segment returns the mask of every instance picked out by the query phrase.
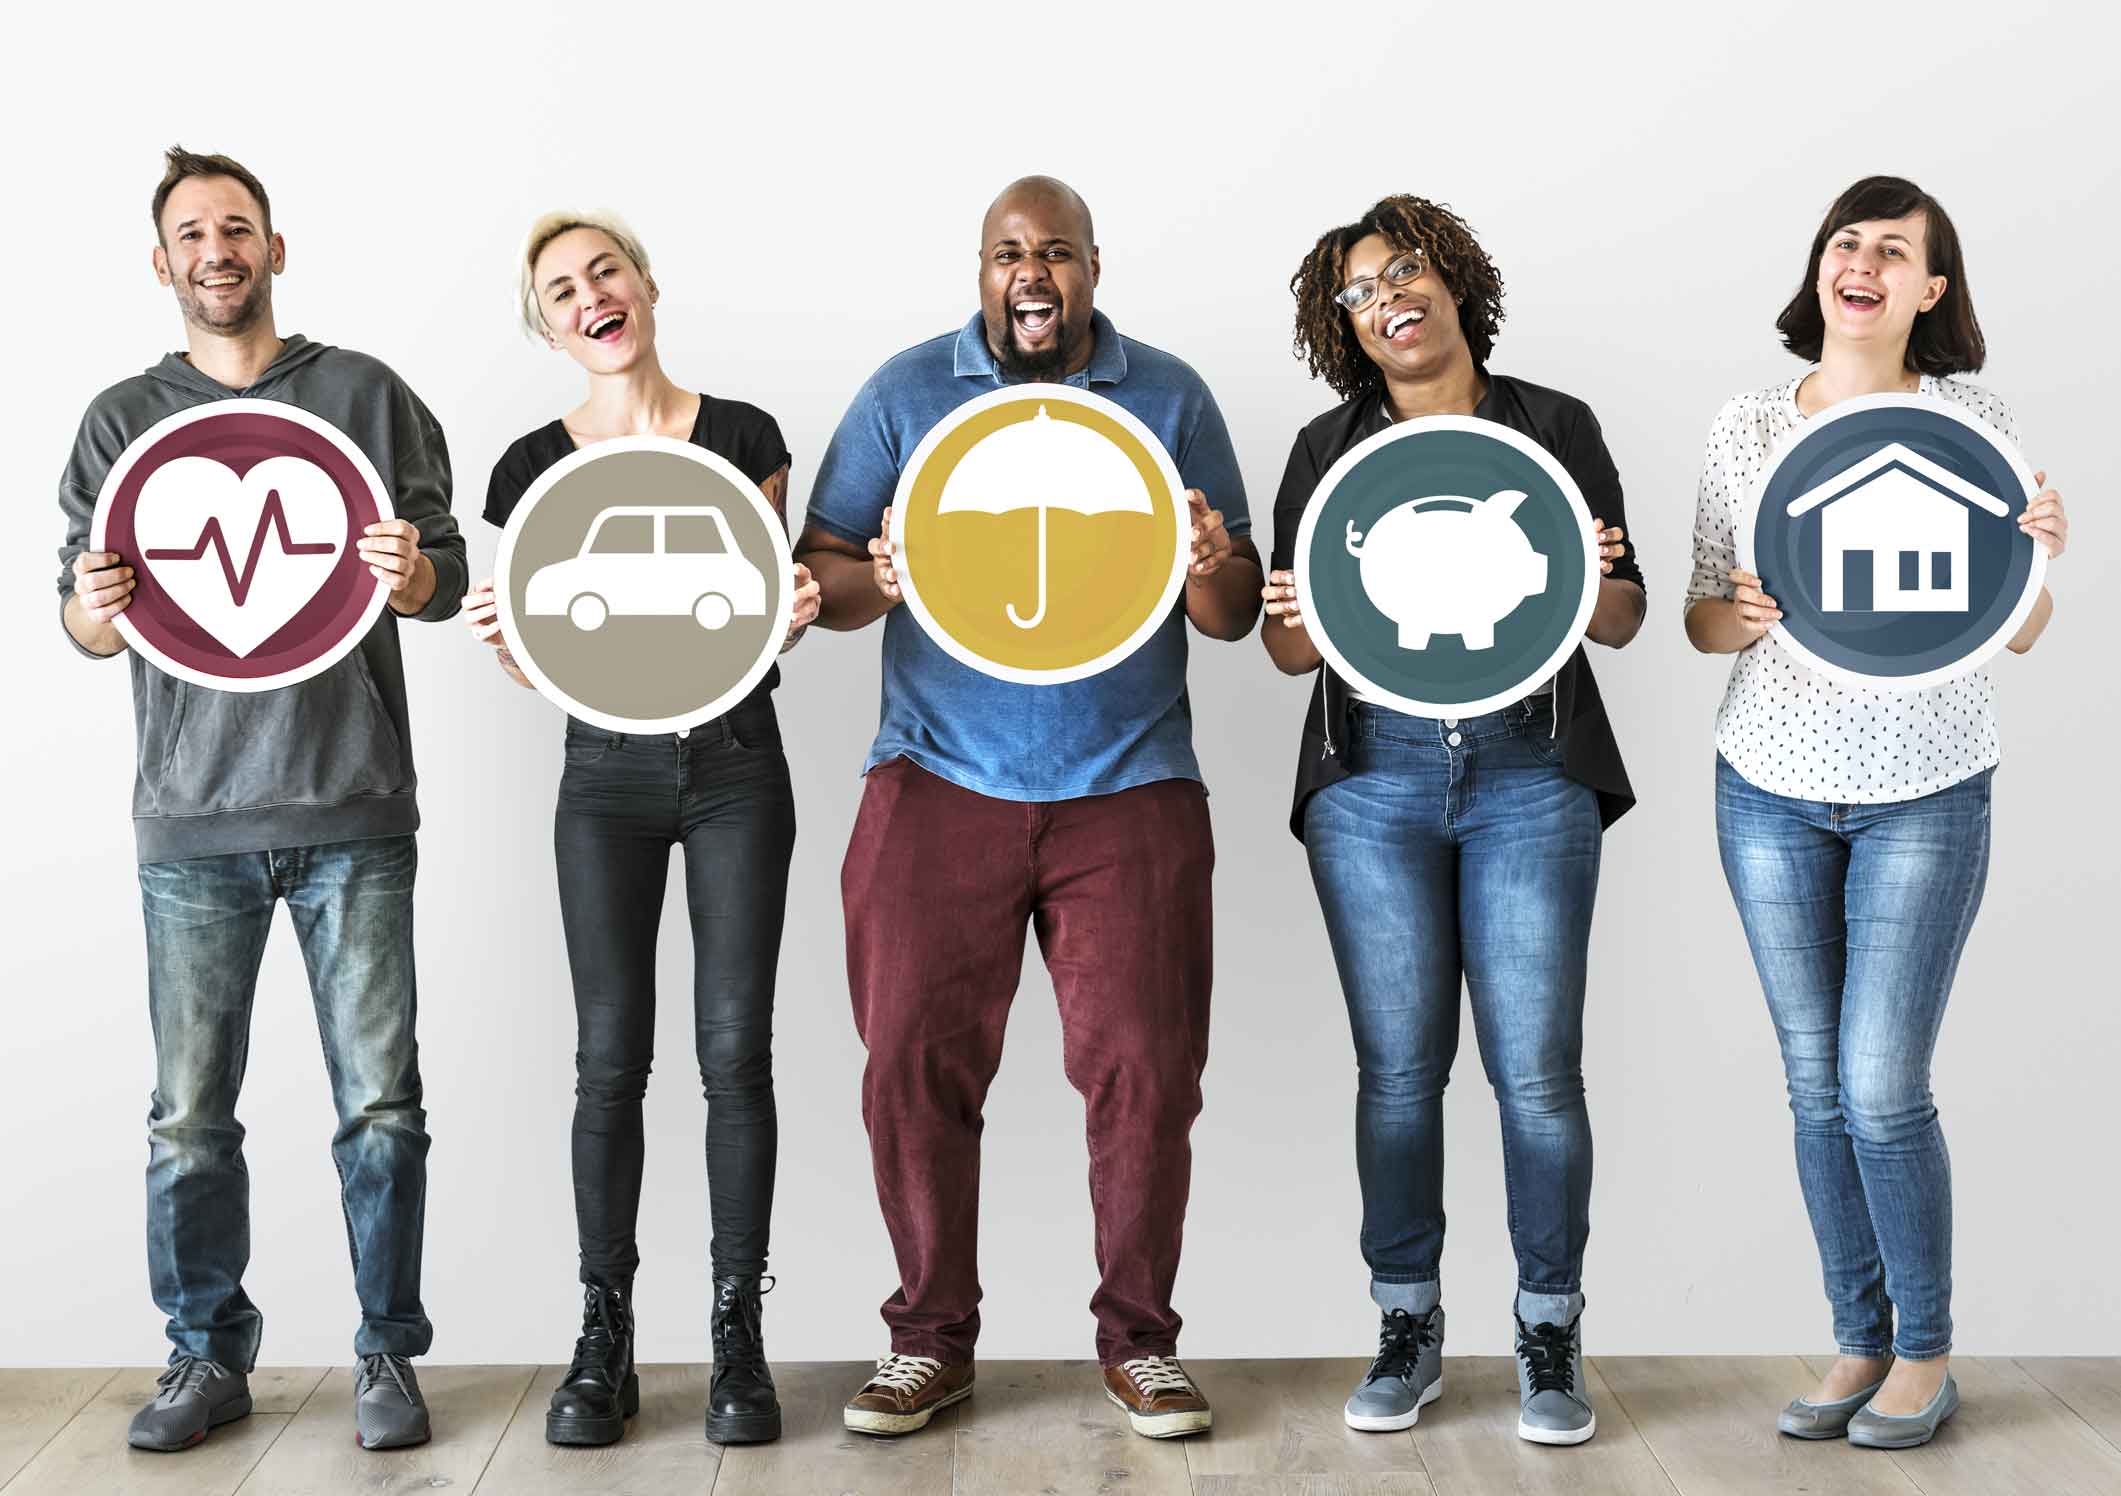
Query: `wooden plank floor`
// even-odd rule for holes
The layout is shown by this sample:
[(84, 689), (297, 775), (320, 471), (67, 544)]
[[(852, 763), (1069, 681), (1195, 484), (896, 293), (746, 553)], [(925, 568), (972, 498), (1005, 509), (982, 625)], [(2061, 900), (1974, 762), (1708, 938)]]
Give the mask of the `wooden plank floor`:
[(148, 1455), (124, 1446), (125, 1423), (154, 1390), (153, 1369), (0, 1370), (0, 1495), (163, 1492), (194, 1496), (298, 1496), (446, 1491), (501, 1496), (607, 1492), (646, 1496), (1104, 1496), (1479, 1496), (1493, 1492), (1579, 1496), (1871, 1496), (2121, 1496), (2121, 1358), (1964, 1358), (1954, 1363), (1965, 1403), (1929, 1447), (1890, 1454), (1777, 1437), (1774, 1412), (1812, 1385), (1813, 1369), (1797, 1357), (1595, 1358), (1590, 1364), (1598, 1436), (1576, 1449), (1537, 1448), (1515, 1438), (1515, 1375), (1508, 1357), (1447, 1358), (1444, 1395), (1404, 1434), (1356, 1434), (1341, 1425), (1339, 1405), (1364, 1363), (1358, 1360), (1191, 1362), (1217, 1413), (1212, 1434), (1166, 1443), (1133, 1437), (1086, 1362), (982, 1362), (976, 1395), (906, 1440), (875, 1440), (843, 1431), (838, 1408), (871, 1368), (865, 1362), (778, 1366), (786, 1433), (777, 1444), (721, 1449), (704, 1441), (705, 1367), (644, 1367), (642, 1411), (622, 1443), (601, 1450), (556, 1449), (543, 1442), (543, 1410), (559, 1368), (430, 1366), (421, 1370), (438, 1436), (422, 1449), (366, 1454), (352, 1441), (349, 1373), (344, 1369), (263, 1370), (252, 1378), (256, 1412), (182, 1455)]

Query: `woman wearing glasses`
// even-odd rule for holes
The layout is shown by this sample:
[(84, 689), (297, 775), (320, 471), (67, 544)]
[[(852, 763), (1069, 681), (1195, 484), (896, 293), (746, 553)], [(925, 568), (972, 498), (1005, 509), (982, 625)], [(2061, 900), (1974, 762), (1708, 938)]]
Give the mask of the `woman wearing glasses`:
[[(1781, 613), (1759, 577), (1738, 567), (1734, 540), (1745, 503), (1774, 449), (1838, 401), (1876, 393), (1917, 393), (1966, 408), (2015, 442), (2016, 420), (1997, 397), (1957, 377), (1981, 369), (1986, 355), (1954, 226), (1934, 199), (1903, 178), (1861, 179), (1836, 201), (1815, 233), (1804, 278), (1776, 322), (1787, 349), (1817, 366), (1766, 389), (1733, 397), (1713, 421), (1700, 478), (1685, 629), (1696, 649), (1736, 656), (1716, 725), (1717, 835), (1725, 866), (1784, 1057), (1799, 1180), (1821, 1259), (1839, 1355), (1812, 1395), (1792, 1401), (1777, 1421), (1782, 1433), (1896, 1449), (1926, 1442), (1959, 1403), (1951, 1375), (1951, 1177), (1928, 1075), (1944, 1007), (1985, 884), (1990, 846), (1990, 781), (2000, 756), (1992, 684), (1982, 670), (1921, 690), (1891, 692), (1846, 685), (1818, 674), (1765, 638)], [(2041, 492), (2018, 522), (2052, 557), (2062, 554), (2068, 529), (2059, 494)], [(2053, 611), (2045, 590), (2007, 648), (2030, 650)]]
[[(548, 1441), (587, 1446), (617, 1441), (640, 1402), (633, 1358), (636, 1224), (643, 1174), (642, 1103), (653, 1053), (656, 941), (672, 846), (683, 849), (694, 950), (693, 996), (697, 1057), (708, 1106), (706, 1138), (711, 1224), (713, 1370), (704, 1429), (712, 1443), (751, 1442), (778, 1437), (781, 1415), (764, 1351), (760, 1314), (778, 1141), (770, 1052), (773, 997), (795, 823), (789, 774), (770, 693), (780, 678), (776, 667), (742, 704), (692, 732), (618, 736), (569, 719), (554, 831), (561, 909), (578, 1019), (572, 1165), (584, 1304), (583, 1331), (547, 1412)], [(686, 390), (665, 375), (656, 352), (656, 287), (642, 243), (611, 215), (553, 213), (534, 223), (518, 264), (520, 315), (530, 336), (569, 355), (588, 376), (585, 402), (513, 443), (494, 467), (484, 516), (499, 527), (544, 470), (583, 447), (618, 436), (656, 435), (691, 441), (731, 461), (782, 511), (791, 462), (775, 420), (754, 406)], [(515, 681), (530, 686), (503, 638), (490, 577), (464, 598), (466, 623)], [(818, 611), (818, 588), (799, 564), (788, 648)]]
[(1378, 1354), (1344, 1409), (1353, 1429), (1405, 1429), (1440, 1391), (1443, 1093), (1458, 1043), (1460, 982), (1468, 989), (1481, 1057), (1498, 1102), (1519, 1287), (1514, 1305), (1523, 1438), (1545, 1444), (1580, 1444), (1596, 1430), (1580, 1359), (1581, 1264), (1588, 1232), (1592, 1147), (1580, 1063), (1588, 940), (1604, 831), (1634, 799), (1583, 650), (1519, 703), (1462, 719), (1422, 719), (1364, 699), (1325, 665), (1300, 612), (1292, 569), (1300, 520), (1320, 480), (1345, 452), (1396, 422), (1429, 415), (1477, 416), (1530, 436), (1563, 464), (1587, 499), (1600, 535), (1601, 581), (1588, 636), (1614, 648), (1634, 638), (1646, 604), (1640, 573), (1625, 536), (1620, 481), (1593, 414), (1581, 400), (1486, 369), (1502, 316), (1503, 280), (1466, 223), (1445, 207), (1398, 195), (1321, 237), (1294, 275), (1297, 351), (1343, 400), (1298, 433), (1277, 499), (1264, 643), (1282, 672), (1318, 676), (1303, 733), (1291, 827), (1305, 845), (1345, 996), (1358, 1061), (1357, 1164), (1363, 1200), (1361, 1245), (1382, 1319)]

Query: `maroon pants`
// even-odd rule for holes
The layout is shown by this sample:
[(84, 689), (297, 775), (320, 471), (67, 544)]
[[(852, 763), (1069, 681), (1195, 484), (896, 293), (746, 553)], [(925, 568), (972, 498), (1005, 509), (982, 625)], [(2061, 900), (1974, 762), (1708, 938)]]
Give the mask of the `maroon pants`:
[(880, 1206), (895, 1250), (901, 1286), (882, 1306), (894, 1353), (969, 1361), (979, 1329), (977, 1235), (982, 1106), (1000, 1060), (1007, 1014), (1021, 973), (1026, 927), (1034, 928), (1057, 994), (1067, 1078), (1085, 1099), (1098, 1288), (1091, 1301), (1101, 1365), (1174, 1352), (1181, 1321), (1171, 1306), (1190, 1182), (1190, 1128), (1200, 1109), (1211, 987), (1211, 830), (1202, 786), (1172, 779), (1101, 796), (1044, 804), (996, 800), (959, 787), (901, 758), (872, 769), (841, 874), (855, 1023), (868, 1051), (862, 1097)]

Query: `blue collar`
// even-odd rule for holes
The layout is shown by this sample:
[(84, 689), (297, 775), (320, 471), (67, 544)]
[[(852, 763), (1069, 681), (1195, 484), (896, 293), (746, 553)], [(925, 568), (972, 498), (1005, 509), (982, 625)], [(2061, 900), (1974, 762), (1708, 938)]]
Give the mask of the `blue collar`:
[[(1063, 382), (1080, 388), (1093, 384), (1115, 384), (1124, 380), (1128, 371), (1126, 353), (1121, 339), (1111, 321), (1101, 312), (1093, 310), (1092, 325), (1094, 344), (1091, 362), (1085, 371), (1067, 377)], [(987, 342), (983, 313), (975, 313), (956, 339), (953, 372), (955, 376), (987, 379), (998, 385), (1005, 384)]]

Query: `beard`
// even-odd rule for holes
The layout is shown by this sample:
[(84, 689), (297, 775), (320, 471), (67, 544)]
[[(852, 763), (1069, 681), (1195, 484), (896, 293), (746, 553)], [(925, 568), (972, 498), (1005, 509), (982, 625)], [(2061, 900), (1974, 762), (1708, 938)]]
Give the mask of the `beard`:
[(233, 305), (210, 309), (187, 280), (176, 281), (176, 292), (182, 314), (188, 323), (202, 330), (225, 336), (239, 335), (248, 331), (262, 320), (270, 311), (270, 274), (252, 276), (247, 295)]
[(1057, 335), (1048, 347), (1036, 351), (1023, 348), (1019, 343), (1015, 317), (1005, 311), (1005, 334), (996, 361), (1001, 371), (1015, 382), (1061, 382), (1069, 361), (1068, 333), (1063, 318), (1065, 304), (1055, 297)]

